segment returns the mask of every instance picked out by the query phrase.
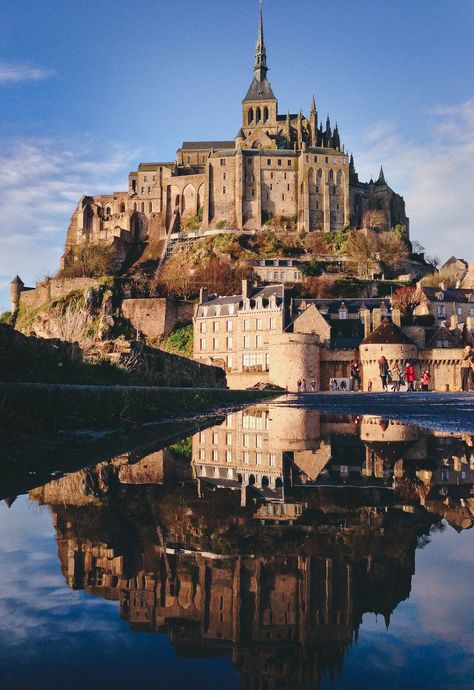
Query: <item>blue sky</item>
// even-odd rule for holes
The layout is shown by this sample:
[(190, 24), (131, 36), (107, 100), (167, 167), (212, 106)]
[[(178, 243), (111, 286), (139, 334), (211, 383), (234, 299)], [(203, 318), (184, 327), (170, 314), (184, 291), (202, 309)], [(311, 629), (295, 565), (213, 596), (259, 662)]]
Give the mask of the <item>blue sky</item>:
[[(241, 101), (251, 81), (259, 5), (256, 0), (192, 0), (78, 1), (40, 0), (1, 1), (0, 52), (0, 310), (8, 306), (7, 284), (17, 271), (28, 284), (57, 269), (69, 219), (81, 194), (126, 189), (127, 173), (143, 160), (172, 160), (182, 140), (234, 137), (240, 125)], [(472, 234), (474, 161), (473, 27), (474, 5), (471, 0), (389, 0), (385, 2), (338, 0), (264, 0), (266, 39), (271, 81), (282, 111), (307, 111), (314, 92), (321, 117), (337, 119), (344, 144), (354, 154), (361, 179), (368, 179), (383, 164), (388, 182), (405, 196), (413, 236), (443, 260), (453, 253), (474, 260), (474, 253), (466, 240)]]

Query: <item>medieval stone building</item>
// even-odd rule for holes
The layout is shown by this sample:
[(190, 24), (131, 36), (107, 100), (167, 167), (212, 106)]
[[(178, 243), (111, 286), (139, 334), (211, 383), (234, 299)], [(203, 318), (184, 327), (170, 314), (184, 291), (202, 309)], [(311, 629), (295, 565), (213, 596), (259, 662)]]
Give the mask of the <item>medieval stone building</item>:
[(128, 190), (107, 195), (83, 196), (71, 219), (63, 262), (65, 266), (73, 260), (75, 248), (86, 243), (114, 248), (120, 264), (128, 256), (135, 258), (147, 245), (150, 258), (160, 258), (168, 236), (191, 226), (205, 232), (215, 228), (253, 232), (259, 230), (273, 217), (278, 216), (288, 228), (309, 231), (336, 231), (348, 226), (361, 227), (368, 211), (377, 211), (377, 227), (387, 230), (399, 223), (408, 228), (404, 200), (388, 186), (382, 170), (377, 182), (363, 183), (359, 181), (352, 158), (342, 145), (338, 125), (332, 127), (329, 115), (323, 125), (313, 96), (308, 117), (301, 113), (280, 113), (277, 99), (267, 77), (268, 68), (261, 8), (253, 80), (242, 104), (242, 121), (236, 137), (227, 141), (192, 141), (182, 143), (175, 162), (142, 163), (135, 172), (130, 172)]

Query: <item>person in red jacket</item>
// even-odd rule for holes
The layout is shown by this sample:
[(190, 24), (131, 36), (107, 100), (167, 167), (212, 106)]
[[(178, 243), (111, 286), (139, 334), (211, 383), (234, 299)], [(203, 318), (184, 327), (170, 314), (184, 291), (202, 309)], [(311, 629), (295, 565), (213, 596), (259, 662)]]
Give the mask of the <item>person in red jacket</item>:
[(411, 362), (409, 360), (406, 365), (405, 372), (405, 377), (407, 384), (407, 391), (414, 391), (415, 375), (415, 371), (413, 366)]

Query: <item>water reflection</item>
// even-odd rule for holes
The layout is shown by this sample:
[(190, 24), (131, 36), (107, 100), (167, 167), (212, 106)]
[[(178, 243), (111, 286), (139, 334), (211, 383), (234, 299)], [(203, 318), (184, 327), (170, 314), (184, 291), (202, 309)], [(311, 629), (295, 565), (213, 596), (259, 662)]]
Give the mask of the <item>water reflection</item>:
[(383, 617), (387, 626), (396, 607), (409, 596), (415, 571), (415, 550), (429, 541), (429, 536), (445, 520), (459, 532), (474, 525), (474, 457), (472, 436), (424, 432), (412, 426), (375, 417), (326, 416), (315, 411), (273, 406), (259, 406), (229, 415), (221, 425), (203, 430), (192, 438), (153, 453), (128, 453), (53, 481), (29, 493), (32, 499), (52, 508), (61, 568), (69, 587), (118, 602), (121, 616), (133, 630), (168, 633), (179, 655), (198, 656), (230, 655), (239, 672), (242, 688), (319, 687), (322, 677), (342, 669), (346, 652), (357, 638), (364, 614), (371, 611)]

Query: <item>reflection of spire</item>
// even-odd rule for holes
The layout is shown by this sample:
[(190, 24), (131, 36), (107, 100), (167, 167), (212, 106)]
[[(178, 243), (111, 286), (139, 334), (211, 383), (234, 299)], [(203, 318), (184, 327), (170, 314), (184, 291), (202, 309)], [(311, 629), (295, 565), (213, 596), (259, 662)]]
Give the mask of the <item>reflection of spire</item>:
[(263, 21), (263, 17), (262, 0), (260, 0), (260, 4), (259, 27), (254, 70), (256, 74), (257, 79), (261, 81), (266, 78), (268, 69), (266, 57), (266, 52), (264, 40)]

